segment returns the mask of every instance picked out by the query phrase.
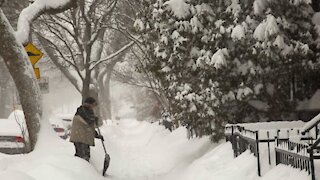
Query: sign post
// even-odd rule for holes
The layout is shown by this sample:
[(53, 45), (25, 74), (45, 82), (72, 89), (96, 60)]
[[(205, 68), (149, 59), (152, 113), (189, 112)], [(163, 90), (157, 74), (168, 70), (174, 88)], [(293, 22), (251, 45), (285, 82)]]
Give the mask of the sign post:
[(40, 78), (39, 81), (39, 86), (42, 93), (43, 94), (48, 94), (49, 92), (49, 77), (44, 77), (44, 76)]
[(25, 49), (27, 52), (29, 59), (30, 60), (34, 70), (35, 75), (37, 79), (40, 79), (40, 72), (39, 68), (36, 68), (35, 65), (41, 58), (43, 55), (44, 54), (31, 43), (28, 43), (25, 47)]

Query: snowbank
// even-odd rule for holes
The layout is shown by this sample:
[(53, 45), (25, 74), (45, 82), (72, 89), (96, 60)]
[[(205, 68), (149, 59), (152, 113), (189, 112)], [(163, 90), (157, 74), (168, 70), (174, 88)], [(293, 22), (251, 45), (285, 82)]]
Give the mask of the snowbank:
[[(101, 177), (101, 171), (103, 164), (104, 154), (100, 140), (96, 140), (96, 146), (91, 149), (91, 160), (90, 164), (83, 160), (73, 156), (74, 152), (73, 144), (58, 137), (52, 129), (48, 121), (43, 121), (39, 140), (37, 144), (36, 150), (29, 154), (23, 155), (10, 155), (0, 154), (0, 179), (9, 180), (100, 180), (170, 180), (209, 180), (213, 178), (219, 180), (231, 180), (235, 179), (240, 180), (306, 180), (311, 178), (304, 171), (300, 171), (289, 167), (280, 165), (265, 173), (262, 178), (257, 176), (256, 158), (247, 151), (235, 159), (233, 156), (233, 151), (230, 143), (223, 143), (219, 145), (212, 144), (208, 137), (199, 139), (187, 140), (186, 128), (179, 128), (173, 131), (172, 133), (156, 123), (140, 122), (133, 119), (124, 119), (114, 123), (109, 121), (100, 128), (105, 138), (105, 144), (111, 157), (111, 163), (107, 172), (110, 176), (106, 177)], [(267, 155), (261, 152), (262, 160), (267, 162)]]
[(209, 180), (213, 178), (219, 180), (235, 180), (233, 179), (242, 180), (302, 180), (306, 180), (310, 179), (306, 172), (295, 169), (288, 166), (280, 165), (277, 166), (265, 174), (261, 177), (257, 177), (257, 173), (256, 158), (252, 154), (247, 151), (236, 158), (233, 157), (233, 153), (232, 148), (230, 143), (224, 143), (219, 146), (206, 154), (202, 157), (193, 162), (182, 174), (179, 178), (179, 180)]
[(36, 150), (29, 154), (21, 155), (12, 155), (0, 154), (0, 179), (9, 180), (57, 180), (55, 179), (64, 180), (86, 180), (90, 179), (95, 180), (103, 179), (98, 171), (93, 166), (79, 158), (73, 157), (74, 149), (72, 144), (59, 138), (52, 129), (48, 121), (43, 121)]
[(234, 160), (231, 144), (227, 143), (219, 146), (200, 158), (190, 165), (184, 174), (180, 179), (193, 180), (207, 180), (213, 177), (216, 179), (231, 180), (235, 179), (240, 180), (247, 180), (256, 179), (256, 173), (255, 162), (256, 162), (254, 157), (249, 155), (248, 151), (240, 156)]
[(91, 149), (91, 160), (90, 164), (83, 160), (73, 156), (74, 152), (73, 144), (58, 137), (52, 129), (48, 121), (43, 121), (38, 142), (35, 151), (29, 154), (23, 155), (10, 155), (0, 154), (0, 179), (21, 180), (81, 180), (118, 179), (129, 180), (154, 179), (167, 174), (177, 167), (184, 166), (184, 167), (198, 157), (204, 154), (211, 145), (209, 138), (205, 138), (192, 140), (187, 140), (186, 128), (180, 128), (171, 133), (162, 126), (145, 122), (139, 122), (133, 119), (126, 119), (116, 123), (109, 123), (101, 127), (101, 131), (105, 138), (105, 142), (108, 152), (111, 157), (111, 163), (108, 172), (109, 176), (105, 178), (101, 176), (101, 171), (103, 164), (104, 154), (100, 140), (96, 140), (96, 146)]

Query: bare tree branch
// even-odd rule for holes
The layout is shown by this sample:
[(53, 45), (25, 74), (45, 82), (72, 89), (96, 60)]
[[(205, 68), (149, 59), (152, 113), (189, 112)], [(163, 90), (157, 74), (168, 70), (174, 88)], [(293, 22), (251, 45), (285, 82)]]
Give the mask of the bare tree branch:
[[(94, 25), (95, 26), (94, 28), (96, 31), (91, 38), (90, 42), (89, 43), (89, 44), (93, 44), (96, 40), (99, 35), (99, 33), (104, 32), (106, 28), (102, 27), (102, 24), (108, 20), (109, 19), (108, 17), (113, 13), (115, 9), (117, 4), (117, 0), (116, 0), (111, 3), (110, 3), (109, 7), (105, 8), (107, 9), (111, 9), (106, 11), (105, 11), (103, 15), (98, 19), (96, 21)], [(91, 5), (90, 9), (92, 7)]]
[(76, 39), (75, 37), (75, 40), (77, 45), (80, 51), (80, 52), (82, 55), (81, 63), (84, 64), (84, 52), (83, 41), (80, 40), (81, 34), (81, 28), (78, 28), (80, 23), (79, 24), (78, 19), (76, 15), (77, 15), (77, 12), (80, 13), (79, 10), (72, 10), (74, 11), (70, 11), (71, 17), (73, 23), (72, 23)]
[(48, 28), (49, 31), (53, 34), (63, 43), (64, 43), (67, 48), (69, 52), (72, 56), (71, 56), (74, 62), (73, 64), (58, 47), (56, 44), (51, 41), (50, 41), (52, 44), (56, 49), (59, 53), (63, 59), (71, 65), (75, 67), (76, 69), (77, 67), (77, 65), (73, 55), (73, 51), (70, 48), (70, 46), (63, 36), (59, 30), (54, 27), (49, 25), (50, 24), (46, 24)]
[[(54, 47), (54, 51), (58, 53), (63, 60), (74, 68), (79, 76), (82, 80), (84, 79), (78, 67), (67, 59), (63, 54), (57, 45), (50, 40), (41, 35), (40, 33), (36, 32), (37, 35), (39, 39), (40, 41), (40, 39), (48, 45), (45, 47), (53, 49)], [(54, 60), (56, 59), (52, 58), (55, 57), (53, 51), (51, 57), (51, 59), (59, 69), (67, 69), (59, 62)], [(79, 88), (77, 84), (74, 86), (78, 89)], [(46, 49), (50, 52), (51, 52), (50, 49)], [(49, 46), (50, 43), (51, 46)], [(73, 81), (72, 84), (74, 84)], [(58, 59), (60, 58), (55, 58)], [(66, 74), (65, 72), (64, 74)]]
[(116, 80), (126, 84), (138, 87), (148, 88), (148, 89), (152, 90), (152, 87), (151, 87), (144, 83), (146, 81), (140, 81), (137, 79), (133, 77), (128, 75), (127, 73), (123, 73), (119, 71), (115, 70), (113, 70), (113, 74)]
[(55, 55), (55, 53), (54, 52), (56, 48), (52, 48), (49, 44), (51, 44), (53, 43), (39, 34), (37, 34), (37, 36), (40, 42), (48, 55), (52, 61), (59, 69), (71, 83), (72, 83), (79, 93), (81, 93), (81, 86), (80, 88), (77, 79), (71, 74), (69, 70), (62, 65), (59, 61), (59, 57)]
[(101, 63), (112, 59), (120, 54), (124, 51), (126, 50), (135, 44), (135, 42), (131, 41), (131, 42), (124, 46), (122, 48), (108, 56), (108, 57), (101, 59), (100, 60), (91, 62), (92, 65), (91, 65), (90, 69), (93, 69), (94, 68)]
[(61, 28), (65, 30), (67, 32), (68, 32), (69, 35), (75, 39), (77, 38), (74, 33), (75, 32), (71, 32), (71, 30), (65, 26), (65, 25), (60, 22), (60, 20), (58, 20), (57, 16), (48, 16), (51, 18), (52, 22), (53, 23), (57, 25)]

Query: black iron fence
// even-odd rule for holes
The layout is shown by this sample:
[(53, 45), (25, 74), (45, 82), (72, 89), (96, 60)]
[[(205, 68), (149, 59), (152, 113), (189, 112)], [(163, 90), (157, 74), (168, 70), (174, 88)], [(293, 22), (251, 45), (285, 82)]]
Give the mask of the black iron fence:
[(301, 132), (302, 135), (306, 135), (311, 138), (307, 139), (307, 138), (301, 139), (305, 141), (295, 142), (288, 140), (282, 140), (278, 139), (276, 142), (276, 149), (275, 147), (276, 155), (276, 165), (280, 164), (291, 165), (292, 167), (307, 171), (311, 176), (312, 180), (315, 180), (316, 174), (314, 164), (314, 160), (320, 159), (320, 155), (319, 152), (320, 148), (319, 146), (320, 142), (319, 133), (319, 121), (315, 121), (315, 123), (310, 125), (308, 128)]
[(306, 143), (304, 144), (296, 142), (293, 142), (289, 140), (277, 140), (275, 151), (276, 151), (276, 165), (280, 164), (291, 165), (292, 167), (307, 171), (311, 176), (313, 180), (315, 180), (316, 174), (315, 175), (314, 164), (314, 160), (319, 159), (320, 159), (320, 155), (318, 152), (320, 149), (319, 145), (320, 141), (320, 137), (314, 144), (310, 145)]
[[(262, 143), (267, 143), (268, 152), (268, 156), (269, 166), (272, 162), (271, 157), (271, 148), (270, 143), (275, 143), (276, 162), (274, 163), (277, 165), (281, 163), (282, 164), (290, 165), (296, 168), (305, 169), (313, 177), (315, 177), (314, 172), (314, 164), (313, 160), (319, 158), (320, 160), (320, 156), (315, 156), (313, 152), (314, 150), (319, 149), (313, 142), (318, 136), (317, 129), (313, 137), (309, 133), (300, 139), (306, 143), (299, 143), (291, 142), (289, 139), (291, 135), (300, 135), (301, 133), (299, 129), (292, 129), (284, 131), (276, 130), (269, 131), (265, 131), (263, 136), (259, 137), (259, 131), (249, 130), (242, 126), (238, 125), (230, 125), (230, 124), (225, 127), (225, 132), (226, 140), (231, 142), (235, 157), (239, 156), (239, 155), (247, 150), (251, 151), (257, 159), (257, 174), (261, 177), (261, 164), (259, 144)], [(314, 144), (314, 148), (310, 151), (310, 144)], [(320, 143), (320, 139), (318, 143)], [(314, 178), (311, 180), (315, 180)]]
[(226, 126), (225, 128), (225, 132), (226, 140), (231, 142), (235, 157), (239, 156), (241, 154), (247, 150), (250, 150), (254, 155), (257, 159), (257, 172), (260, 177), (261, 175), (261, 165), (260, 161), (259, 140), (259, 135), (258, 131), (256, 131), (248, 130), (243, 127), (237, 125), (233, 125), (231, 126)]
[(308, 151), (308, 149), (309, 145), (295, 142), (291, 142), (290, 140), (277, 140), (276, 143), (275, 151), (276, 155), (276, 165), (280, 164), (290, 165), (295, 168), (299, 168), (302, 170), (306, 170), (311, 175), (311, 171), (312, 161), (310, 161), (310, 157)]

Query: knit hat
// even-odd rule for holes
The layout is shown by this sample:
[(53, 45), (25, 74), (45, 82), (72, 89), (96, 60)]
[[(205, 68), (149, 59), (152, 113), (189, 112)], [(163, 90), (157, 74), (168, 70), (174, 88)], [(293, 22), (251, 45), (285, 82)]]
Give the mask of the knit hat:
[(93, 104), (97, 102), (96, 101), (95, 99), (91, 97), (87, 97), (84, 102), (85, 103), (89, 104)]

